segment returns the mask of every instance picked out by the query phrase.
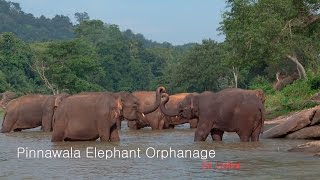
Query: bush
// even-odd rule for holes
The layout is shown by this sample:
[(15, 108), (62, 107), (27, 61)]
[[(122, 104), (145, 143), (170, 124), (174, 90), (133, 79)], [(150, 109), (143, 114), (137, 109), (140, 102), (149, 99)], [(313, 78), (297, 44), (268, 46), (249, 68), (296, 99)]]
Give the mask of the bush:
[(310, 87), (312, 90), (316, 90), (320, 88), (320, 76), (316, 76), (312, 78), (309, 80)]
[(310, 101), (310, 98), (318, 91), (316, 90), (311, 88), (311, 85), (309, 80), (297, 80), (280, 91), (276, 91), (272, 93), (267, 94), (266, 103), (265, 103), (267, 111), (269, 112), (269, 114), (268, 118), (272, 118), (276, 116), (283, 115), (289, 113), (293, 111), (297, 111), (316, 106), (317, 104), (313, 102)]
[(262, 89), (266, 94), (270, 94), (275, 92), (274, 91), (271, 82), (270, 84), (266, 78), (261, 76), (256, 76), (258, 77), (255, 77), (252, 81), (249, 86), (249, 89)]

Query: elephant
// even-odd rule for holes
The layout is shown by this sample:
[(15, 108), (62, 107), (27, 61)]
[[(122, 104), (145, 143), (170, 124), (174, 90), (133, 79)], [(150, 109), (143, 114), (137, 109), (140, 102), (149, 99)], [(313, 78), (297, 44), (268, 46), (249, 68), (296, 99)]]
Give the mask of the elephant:
[(154, 103), (147, 106), (139, 102), (139, 99), (132, 95), (132, 93), (124, 92), (115, 93), (107, 92), (100, 92), (82, 93), (71, 96), (61, 103), (61, 104), (57, 109), (54, 115), (54, 121), (53, 132), (51, 142), (65, 141), (84, 141), (95, 140), (99, 138), (101, 142), (116, 141), (120, 141), (119, 133), (118, 132), (121, 119), (124, 118), (130, 121), (135, 121), (139, 119), (143, 119), (145, 115), (154, 111), (159, 107), (161, 100), (161, 94), (166, 92), (164, 87), (158, 87), (155, 94), (156, 101)]
[[(159, 110), (160, 109), (156, 109), (155, 111), (145, 115), (146, 116), (142, 119), (139, 119), (139, 121), (128, 121), (128, 127), (131, 129), (139, 129), (150, 126), (153, 129), (162, 129), (162, 128), (164, 124), (164, 120), (162, 114)], [(137, 91), (132, 93), (132, 95), (136, 97), (139, 101), (141, 105), (145, 106), (149, 106), (150, 104), (154, 104), (156, 100), (156, 92), (154, 91)]]
[[(175, 117), (171, 117), (164, 115), (161, 111), (159, 107), (157, 110), (151, 113), (146, 115), (146, 116), (143, 120), (139, 121), (128, 121), (128, 127), (131, 129), (139, 129), (150, 126), (153, 130), (158, 129), (170, 129), (174, 128), (175, 125), (178, 125), (186, 123), (190, 123), (190, 128), (196, 128), (197, 126), (197, 122), (198, 120), (196, 118), (191, 120), (179, 117), (179, 116)], [(139, 91), (137, 92), (133, 92), (133, 95), (138, 98), (140, 102), (147, 105), (147, 104), (154, 103), (155, 99), (155, 92), (151, 91)], [(170, 99), (166, 106), (168, 107), (166, 108), (174, 108), (185, 96), (189, 94), (190, 93), (178, 93), (180, 94), (170, 95)]]
[(56, 108), (65, 98), (70, 95), (64, 93), (57, 95), (42, 95), (38, 94), (30, 95), (26, 95), (13, 100), (9, 102), (6, 108), (3, 119), (1, 133), (5, 133), (13, 131), (17, 132), (25, 129), (29, 129), (41, 126), (42, 131), (47, 132), (52, 131), (52, 120), (54, 112)]
[[(191, 120), (178, 116), (172, 117), (164, 115), (165, 117), (165, 127), (178, 125), (186, 123), (188, 123), (190, 124), (190, 128), (196, 128), (197, 126), (198, 119), (197, 118), (189, 119)], [(181, 93), (172, 95), (169, 96), (169, 100), (166, 104), (166, 109), (172, 109), (176, 107), (187, 95), (192, 94), (198, 94), (196, 93)]]
[(265, 118), (265, 108), (261, 100), (254, 94), (246, 90), (239, 90), (241, 89), (233, 90), (232, 89), (215, 93), (213, 92), (205, 92), (198, 94), (193, 94), (187, 95), (175, 109), (167, 109), (165, 106), (169, 99), (169, 95), (165, 93), (161, 96), (163, 97), (160, 107), (163, 113), (169, 116), (178, 116), (189, 119), (195, 118), (199, 118), (197, 127), (194, 138), (194, 141), (205, 141), (210, 132), (214, 141), (222, 141), (224, 131), (231, 132), (236, 132), (242, 142), (253, 141), (259, 141), (259, 136), (262, 131)]

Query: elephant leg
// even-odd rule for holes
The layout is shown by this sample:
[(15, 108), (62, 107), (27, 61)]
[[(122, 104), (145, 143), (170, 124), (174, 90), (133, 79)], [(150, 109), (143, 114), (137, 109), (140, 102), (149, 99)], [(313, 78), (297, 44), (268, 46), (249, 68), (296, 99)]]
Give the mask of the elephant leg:
[(253, 131), (251, 137), (251, 141), (259, 141), (259, 138), (261, 131), (262, 128), (261, 125), (259, 126), (255, 129)]
[(117, 126), (112, 126), (110, 136), (110, 141), (113, 142), (119, 142), (120, 140), (120, 138)]
[(108, 142), (110, 140), (111, 128), (109, 124), (111, 122), (106, 121), (108, 122), (100, 123), (98, 123), (98, 132), (100, 139), (100, 141), (104, 142)]
[(7, 133), (12, 131), (12, 129), (14, 126), (17, 120), (12, 120), (15, 118), (9, 118), (11, 117), (7, 114), (5, 114), (3, 118), (2, 126), (1, 131), (1, 133)]
[(42, 131), (47, 132), (53, 131), (52, 130), (52, 121), (53, 113), (48, 114), (44, 115), (44, 117), (42, 117), (42, 128), (41, 126)]
[(21, 132), (23, 130), (21, 128), (17, 128), (17, 129), (12, 130), (15, 132)]
[(197, 121), (197, 119), (193, 119), (189, 121), (190, 127), (191, 128), (197, 128), (198, 119)]
[(53, 131), (52, 135), (51, 142), (60, 142), (64, 141), (65, 135), (64, 128), (58, 129), (59, 128), (55, 128)]
[(241, 133), (237, 132), (238, 136), (240, 137), (240, 141), (243, 142), (249, 142), (250, 141), (250, 137), (252, 137), (246, 133)]
[(249, 136), (240, 136), (240, 141), (243, 142), (249, 142), (250, 139)]
[(68, 121), (69, 120), (64, 118), (66, 117), (60, 117), (56, 119), (55, 118), (55, 122), (53, 126), (53, 130), (52, 135), (51, 142), (61, 142), (65, 140), (66, 130), (66, 125)]
[(159, 122), (158, 127), (158, 129), (162, 130), (163, 129), (164, 129), (165, 122), (162, 118)]
[(254, 128), (252, 133), (251, 136), (251, 141), (259, 141), (259, 137), (261, 132), (263, 128), (263, 121), (261, 119), (261, 115), (259, 115), (254, 124)]
[(209, 127), (207, 123), (201, 123), (197, 128), (196, 132), (195, 133), (194, 141), (196, 142), (197, 141), (205, 141), (211, 130), (212, 125), (211, 127), (209, 124)]
[(222, 141), (223, 135), (224, 133), (225, 132), (218, 129), (215, 129), (215, 128), (211, 130), (211, 134), (213, 141)]

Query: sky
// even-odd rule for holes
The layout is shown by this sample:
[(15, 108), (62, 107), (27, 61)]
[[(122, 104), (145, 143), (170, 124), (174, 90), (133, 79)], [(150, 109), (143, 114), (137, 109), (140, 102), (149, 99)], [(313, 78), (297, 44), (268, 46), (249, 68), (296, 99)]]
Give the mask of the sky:
[(37, 17), (44, 15), (51, 18), (57, 14), (69, 16), (74, 23), (74, 13), (79, 12), (87, 12), (91, 19), (98, 19), (107, 23), (119, 25), (121, 30), (131, 29), (135, 33), (141, 33), (148, 39), (159, 42), (168, 42), (174, 45), (180, 45), (192, 42), (200, 42), (204, 39), (210, 38), (219, 42), (224, 41), (224, 35), (218, 35), (221, 33), (217, 29), (222, 19), (222, 14), (225, 10), (226, 5), (224, 0), (89, 0), (10, 0), (10, 1), (19, 3), (23, 11), (27, 13), (31, 13)]

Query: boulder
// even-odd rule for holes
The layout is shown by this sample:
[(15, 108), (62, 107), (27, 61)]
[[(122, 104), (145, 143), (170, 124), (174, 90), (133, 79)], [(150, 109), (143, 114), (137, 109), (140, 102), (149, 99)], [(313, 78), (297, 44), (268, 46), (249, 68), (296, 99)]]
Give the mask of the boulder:
[(310, 124), (311, 125), (315, 125), (320, 123), (320, 108), (318, 109), (317, 109), (315, 114)]
[(263, 137), (266, 138), (276, 138), (283, 137), (292, 132), (294, 132), (303, 128), (310, 124), (314, 115), (315, 115), (317, 108), (320, 112), (320, 106), (318, 106), (316, 107), (311, 109), (307, 109), (293, 114), (292, 116), (286, 117), (286, 120), (282, 123), (264, 132), (263, 133)]
[(320, 126), (318, 125), (314, 126), (306, 127), (297, 131), (287, 135), (286, 138), (291, 139), (311, 139), (320, 138)]
[(293, 148), (288, 150), (288, 151), (293, 152), (302, 152), (315, 153), (315, 155), (320, 155), (320, 141), (311, 141), (313, 142), (304, 143), (306, 144), (301, 144)]

